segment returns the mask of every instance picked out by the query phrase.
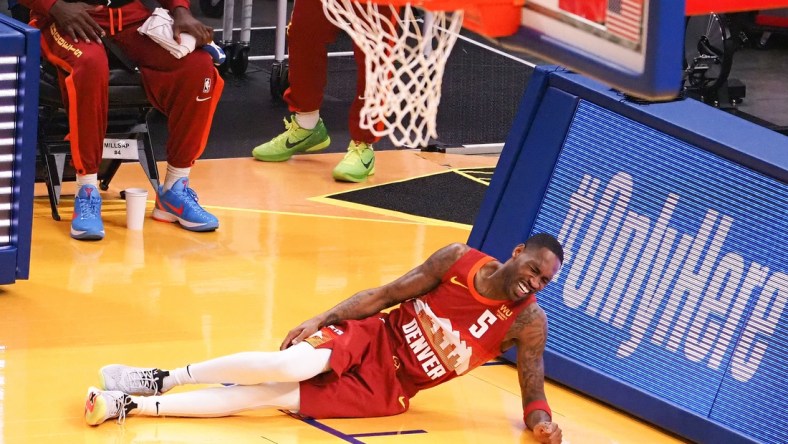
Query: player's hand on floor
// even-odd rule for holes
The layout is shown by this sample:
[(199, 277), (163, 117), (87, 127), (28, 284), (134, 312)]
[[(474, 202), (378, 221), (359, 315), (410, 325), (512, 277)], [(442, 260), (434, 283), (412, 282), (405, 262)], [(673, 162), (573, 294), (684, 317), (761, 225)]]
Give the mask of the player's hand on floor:
[(562, 432), (558, 424), (550, 422), (541, 422), (534, 426), (533, 433), (534, 437), (539, 443), (548, 444), (558, 444), (562, 442)]

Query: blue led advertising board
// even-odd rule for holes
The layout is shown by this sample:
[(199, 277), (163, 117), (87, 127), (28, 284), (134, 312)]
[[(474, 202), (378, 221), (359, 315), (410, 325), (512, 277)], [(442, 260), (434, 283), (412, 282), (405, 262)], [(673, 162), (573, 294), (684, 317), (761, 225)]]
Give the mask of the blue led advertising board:
[(530, 85), (469, 242), (498, 257), (506, 257), (517, 242), (538, 231), (555, 234), (565, 249), (565, 263), (553, 282), (537, 297), (549, 320), (549, 336), (545, 361), (547, 376), (697, 442), (788, 442), (787, 387), (788, 325), (784, 315), (788, 291), (788, 138), (692, 100), (646, 105), (623, 102), (618, 94), (575, 74), (538, 70), (534, 85)]
[(0, 13), (0, 285), (13, 283), (18, 279), (25, 279), (29, 277), (36, 148), (38, 112), (38, 91), (40, 71), (40, 31)]

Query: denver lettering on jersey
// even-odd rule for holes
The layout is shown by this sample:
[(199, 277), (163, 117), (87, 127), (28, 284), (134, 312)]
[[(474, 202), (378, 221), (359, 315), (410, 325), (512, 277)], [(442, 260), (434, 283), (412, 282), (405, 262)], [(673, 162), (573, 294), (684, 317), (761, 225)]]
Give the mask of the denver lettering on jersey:
[(402, 326), (405, 339), (409, 347), (427, 375), (433, 380), (444, 375), (449, 371), (455, 371), (457, 375), (461, 375), (469, 371), (473, 350), (460, 336), (460, 332), (453, 328), (452, 323), (449, 319), (438, 317), (423, 300), (414, 300), (413, 304), (416, 314), (415, 318)]
[(437, 358), (427, 342), (418, 326), (415, 317), (411, 322), (402, 326), (405, 339), (427, 375), (433, 380), (445, 374), (446, 370)]

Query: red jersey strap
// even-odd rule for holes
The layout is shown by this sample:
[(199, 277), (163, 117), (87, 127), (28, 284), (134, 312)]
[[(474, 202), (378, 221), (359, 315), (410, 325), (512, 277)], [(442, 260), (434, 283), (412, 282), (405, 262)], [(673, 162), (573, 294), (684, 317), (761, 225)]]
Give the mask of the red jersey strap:
[(465, 278), (469, 291), (473, 298), (482, 303), (488, 305), (497, 305), (501, 302), (486, 297), (480, 294), (475, 288), (474, 279), (479, 270), (486, 264), (496, 259), (486, 255), (484, 255), (472, 265)]
[(474, 285), (474, 278), (480, 268), (489, 262), (496, 259), (478, 250), (471, 248), (453, 264), (444, 276), (443, 281), (449, 281), (467, 288), (472, 297), (481, 303), (488, 305), (497, 305), (501, 301), (495, 301), (479, 294)]

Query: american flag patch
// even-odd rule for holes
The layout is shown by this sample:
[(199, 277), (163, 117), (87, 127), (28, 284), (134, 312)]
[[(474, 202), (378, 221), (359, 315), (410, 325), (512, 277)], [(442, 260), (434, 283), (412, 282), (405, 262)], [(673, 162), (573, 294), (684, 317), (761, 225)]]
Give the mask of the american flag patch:
[(609, 0), (607, 13), (606, 28), (610, 33), (636, 43), (640, 43), (641, 37), (641, 27), (643, 15), (643, 0)]

